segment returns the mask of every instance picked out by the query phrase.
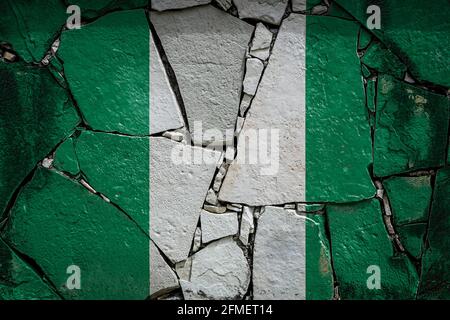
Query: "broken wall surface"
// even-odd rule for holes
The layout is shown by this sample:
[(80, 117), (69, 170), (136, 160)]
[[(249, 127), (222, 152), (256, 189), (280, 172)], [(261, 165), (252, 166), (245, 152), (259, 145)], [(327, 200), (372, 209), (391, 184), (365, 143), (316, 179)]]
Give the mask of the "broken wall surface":
[(369, 28), (367, 9), (373, 1), (347, 0), (133, 0), (95, 1), (38, 0), (18, 1), (8, 0), (0, 2), (0, 279), (0, 299), (98, 299), (213, 300), (450, 299), (449, 248), (450, 215), (449, 68), (450, 5), (446, 0), (404, 2), (382, 1), (380, 28)]

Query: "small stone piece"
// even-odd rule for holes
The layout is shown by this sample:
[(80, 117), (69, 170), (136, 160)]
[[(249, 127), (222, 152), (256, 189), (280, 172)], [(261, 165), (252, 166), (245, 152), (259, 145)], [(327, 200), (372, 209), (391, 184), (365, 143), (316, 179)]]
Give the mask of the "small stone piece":
[(252, 58), (248, 58), (246, 64), (246, 72), (243, 84), (244, 89), (243, 89), (245, 93), (251, 96), (255, 95), (257, 90), (258, 86), (264, 66), (260, 59)]
[(219, 206), (207, 205), (205, 204), (203, 208), (207, 211), (213, 213), (218, 214), (222, 214), (226, 212), (227, 208), (224, 206)]
[(220, 7), (226, 11), (230, 9), (232, 5), (232, 0), (215, 0), (215, 1)]
[(270, 53), (270, 46), (272, 41), (273, 35), (266, 27), (263, 23), (258, 23), (256, 26), (255, 32), (252, 44), (250, 51), (250, 55), (254, 57), (258, 58), (264, 61), (269, 57)]
[(163, 137), (164, 137), (168, 138), (177, 142), (179, 142), (183, 141), (184, 137), (183, 133), (179, 132), (174, 132), (168, 131), (163, 133)]
[(159, 296), (179, 287), (178, 279), (173, 271), (167, 264), (161, 255), (159, 251), (152, 241), (150, 239), (150, 296), (153, 297)]
[(182, 280), (180, 282), (183, 292), (185, 300), (221, 300), (242, 299), (247, 290), (251, 277), (249, 265), (241, 249), (232, 238), (225, 238), (209, 245), (192, 256), (192, 268), (190, 282)]
[(202, 236), (202, 228), (201, 230), (198, 226), (194, 234), (194, 237), (192, 250), (194, 253), (198, 251), (200, 249), (202, 242), (201, 240)]
[(276, 25), (279, 25), (286, 10), (288, 4), (288, 0), (234, 0), (234, 4), (235, 4), (238, 10), (239, 16), (241, 19), (248, 18), (255, 19)]
[(302, 12), (306, 10), (307, 0), (292, 0), (292, 10), (295, 12)]
[(249, 235), (253, 233), (254, 231), (254, 223), (253, 208), (244, 205), (243, 209), (240, 228), (239, 238), (242, 243), (246, 246), (248, 245)]
[(251, 100), (252, 102), (253, 97), (249, 95), (244, 93), (240, 106), (240, 115), (243, 116), (244, 116), (250, 106)]
[(202, 237), (202, 242), (207, 243), (212, 241), (218, 239), (237, 234), (238, 230), (238, 222), (237, 213), (233, 212), (231, 213), (217, 214), (213, 214), (206, 211), (202, 211), (201, 215)]
[(218, 200), (217, 195), (213, 189), (209, 189), (206, 198), (206, 202), (212, 205), (216, 205), (218, 204)]
[(175, 265), (175, 269), (177, 274), (181, 280), (190, 281), (190, 278), (192, 266), (192, 259), (190, 256), (187, 260), (180, 262)]
[(312, 8), (312, 14), (315, 15), (322, 15), (326, 13), (327, 13), (328, 9), (328, 7), (324, 5), (317, 5)]

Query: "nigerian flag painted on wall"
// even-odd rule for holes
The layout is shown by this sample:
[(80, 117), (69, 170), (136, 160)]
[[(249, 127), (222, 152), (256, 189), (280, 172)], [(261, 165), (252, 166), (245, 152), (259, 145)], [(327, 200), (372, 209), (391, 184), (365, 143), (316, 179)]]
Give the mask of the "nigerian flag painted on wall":
[[(374, 197), (375, 190), (369, 172), (372, 159), (371, 132), (365, 105), (364, 90), (357, 51), (358, 24), (351, 21), (329, 17), (292, 14), (282, 22), (270, 59), (238, 140), (238, 151), (236, 160), (230, 167), (219, 195), (220, 200), (258, 206), (305, 202), (316, 203), (341, 203), (358, 201)], [(254, 273), (255, 299), (330, 299), (333, 295), (333, 284), (330, 265), (330, 257), (320, 216), (307, 214), (301, 217), (276, 207), (266, 207), (258, 225), (254, 256)], [(279, 130), (279, 141), (272, 140), (268, 134), (259, 134), (259, 139), (269, 138), (269, 152), (278, 152), (278, 161), (250, 164), (245, 158), (252, 150), (246, 139), (262, 129)]]

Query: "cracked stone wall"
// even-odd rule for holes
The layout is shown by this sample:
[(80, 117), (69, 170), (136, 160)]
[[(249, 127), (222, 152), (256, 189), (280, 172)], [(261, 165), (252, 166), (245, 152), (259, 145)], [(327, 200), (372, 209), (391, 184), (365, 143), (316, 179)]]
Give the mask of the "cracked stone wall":
[[(82, 0), (6, 0), (0, 2), (0, 256), (0, 299), (245, 299), (450, 299), (450, 245), (449, 68), (450, 6), (447, 0), (409, 2), (356, 0), (104, 0), (93, 2)], [(369, 29), (367, 7), (373, 4), (381, 6), (381, 29)], [(81, 25), (73, 30), (67, 23), (69, 5), (80, 7)]]

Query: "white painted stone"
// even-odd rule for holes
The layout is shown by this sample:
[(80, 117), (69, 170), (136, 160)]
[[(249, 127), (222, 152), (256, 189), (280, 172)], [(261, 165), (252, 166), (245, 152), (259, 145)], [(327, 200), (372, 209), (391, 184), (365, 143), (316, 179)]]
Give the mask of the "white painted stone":
[[(230, 129), (233, 134), (239, 107), (244, 69), (244, 59), (253, 30), (251, 25), (219, 9), (209, 6), (203, 6), (194, 9), (171, 11), (160, 13), (152, 12), (150, 18), (158, 34), (176, 76), (185, 106), (190, 129), (195, 143), (206, 145), (215, 140), (225, 139), (225, 130)], [(209, 129), (216, 129), (223, 137), (208, 138), (202, 139), (202, 133)]]
[(306, 9), (307, 0), (292, 0), (292, 10), (295, 12), (305, 11)]
[(218, 239), (237, 234), (238, 230), (238, 220), (236, 212), (232, 212), (220, 214), (214, 214), (206, 211), (202, 211), (201, 215), (202, 237), (202, 242), (207, 243)]
[(155, 10), (160, 11), (175, 9), (179, 9), (197, 6), (207, 4), (211, 2), (211, 0), (151, 0), (151, 9)]
[(198, 226), (197, 228), (194, 235), (193, 245), (192, 250), (193, 252), (197, 252), (200, 248), (202, 243), (201, 241), (202, 235), (202, 231)]
[(306, 292), (305, 281), (306, 277), (305, 268), (305, 217), (297, 215), (294, 211), (276, 207), (266, 207), (265, 211), (259, 219), (255, 240), (253, 266), (253, 292), (255, 301), (264, 299), (271, 300), (275, 299), (284, 300), (301, 300), (305, 299)]
[(209, 189), (206, 198), (206, 202), (212, 205), (216, 205), (218, 204), (218, 200), (217, 195), (213, 189)]
[(150, 122), (150, 135), (172, 129), (176, 129), (183, 126), (183, 122), (178, 103), (172, 90), (163, 64), (155, 45), (151, 36), (150, 37), (150, 75), (151, 79), (150, 86), (150, 118), (152, 119)]
[(242, 299), (246, 292), (250, 281), (250, 268), (241, 248), (236, 244), (232, 238), (226, 238), (212, 243), (192, 256), (192, 266), (190, 282), (182, 280), (180, 282), (185, 300), (221, 300)]
[(226, 212), (226, 207), (224, 206), (220, 206), (206, 205), (205, 203), (204, 207), (204, 211), (205, 210), (209, 212), (217, 214), (221, 214)]
[(275, 25), (279, 25), (288, 5), (288, 0), (233, 0), (238, 10), (239, 16), (241, 18), (251, 18), (270, 23)]
[[(210, 150), (178, 143), (162, 137), (160, 138), (150, 138), (150, 186), (158, 186), (150, 188), (150, 236), (155, 243), (173, 263), (185, 260), (188, 256), (206, 194), (215, 172), (220, 153)], [(204, 161), (199, 163), (179, 163), (182, 155), (191, 154), (201, 155)]]
[(177, 142), (179, 142), (183, 141), (184, 137), (183, 133), (179, 132), (174, 132), (168, 131), (163, 133), (163, 137), (164, 137), (168, 138)]
[(249, 245), (248, 244), (249, 235), (253, 233), (254, 231), (254, 223), (253, 208), (246, 206), (243, 207), (241, 222), (239, 238), (241, 242), (245, 245)]
[(237, 119), (235, 133), (236, 136), (239, 136), (240, 133), (244, 124), (245, 120), (245, 118), (243, 117), (238, 117)]
[(243, 84), (244, 92), (248, 94), (249, 95), (253, 95), (256, 93), (261, 76), (262, 73), (264, 68), (264, 64), (259, 59), (255, 58), (249, 58), (251, 59), (247, 59), (246, 66), (246, 72)]
[(242, 205), (236, 204), (228, 204), (227, 205), (226, 204), (227, 210), (237, 212), (242, 212)]
[(225, 157), (225, 161), (228, 163), (232, 162), (234, 160), (235, 156), (235, 150), (233, 146), (229, 146), (226, 148)]
[(218, 3), (220, 7), (224, 9), (226, 11), (230, 9), (232, 5), (232, 0), (216, 0), (216, 3)]
[(150, 241), (150, 294), (152, 297), (157, 296), (169, 292), (174, 289), (179, 287), (178, 279), (173, 271), (165, 261), (161, 255), (159, 251), (152, 241)]
[(179, 278), (186, 281), (190, 281), (191, 270), (192, 266), (192, 258), (188, 258), (187, 260), (180, 262), (178, 262), (175, 266), (175, 270)]
[(263, 23), (258, 23), (256, 27), (255, 32), (250, 51), (250, 55), (265, 61), (269, 57), (270, 53), (270, 46), (272, 41), (273, 35), (265, 26)]
[[(270, 58), (256, 95), (249, 110), (237, 143), (237, 156), (234, 162), (230, 165), (219, 194), (220, 201), (258, 206), (299, 202), (305, 202), (305, 49), (305, 15), (292, 14), (283, 22)], [(250, 144), (246, 136), (250, 137), (256, 132), (262, 134), (261, 129), (267, 130), (264, 137), (272, 139), (268, 133), (273, 132), (278, 141), (278, 148), (268, 148), (266, 154), (271, 155), (269, 165), (260, 162), (250, 163), (248, 154), (250, 149), (254, 153), (258, 151), (257, 141)]]
[(250, 106), (251, 102), (253, 98), (253, 97), (249, 95), (244, 93), (241, 103), (240, 108), (240, 115), (243, 116), (244, 116)]

